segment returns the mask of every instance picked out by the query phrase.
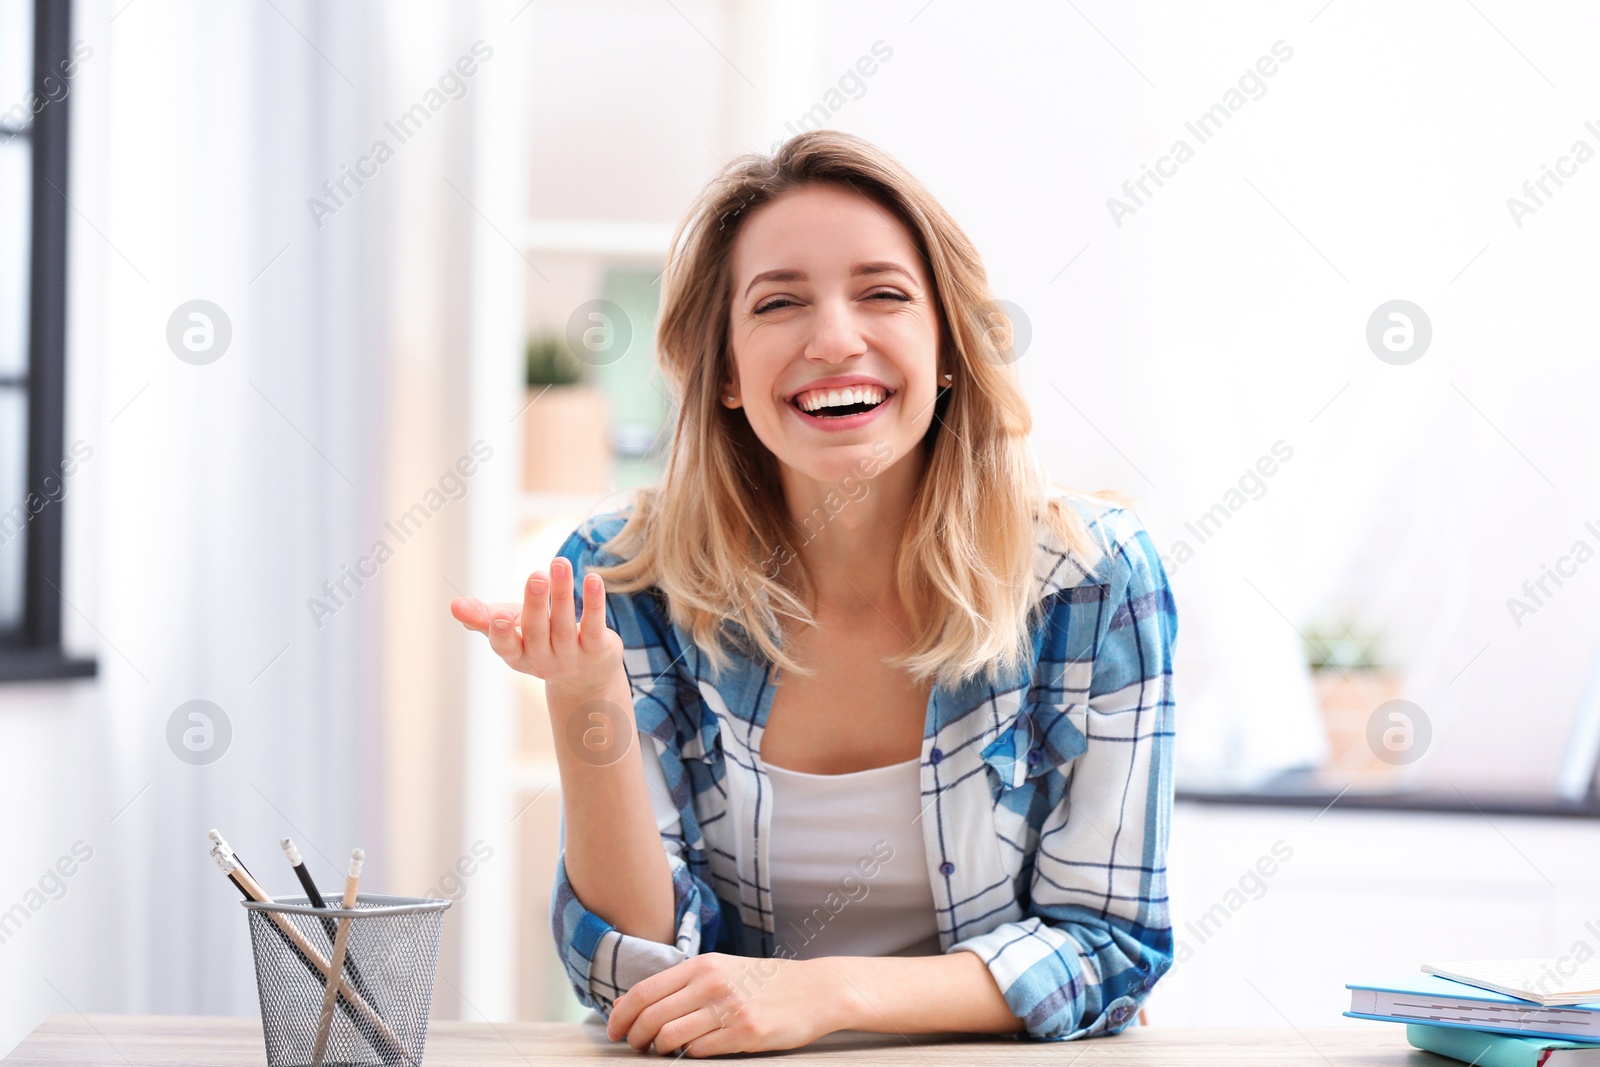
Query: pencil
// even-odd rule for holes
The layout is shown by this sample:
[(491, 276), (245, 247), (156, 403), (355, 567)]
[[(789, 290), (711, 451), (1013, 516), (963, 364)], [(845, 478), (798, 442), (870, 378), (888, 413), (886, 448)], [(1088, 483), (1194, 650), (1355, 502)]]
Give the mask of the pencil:
[[(319, 908), (326, 908), (327, 904), (305, 864), (292, 839), (286, 837), (281, 840), (281, 846), (312, 906)], [(335, 936), (336, 928), (334, 920), (323, 918), (321, 922), (331, 944)]]
[(305, 864), (292, 838), (285, 837), (279, 842), (311, 904), (319, 908), (326, 908), (327, 904)]
[(222, 837), (219, 831), (214, 828), (208, 832), (208, 836), (213, 843), (217, 847), (248, 875), (250, 874), (248, 868)]
[[(398, 1038), (366, 1000), (355, 993), (343, 976), (339, 974), (336, 981), (337, 991), (349, 1007), (353, 1008), (377, 1033), (388, 1049), (378, 1048), (389, 1063), (391, 1053), (406, 1062), (410, 1059)], [(319, 952), (284, 916), (276, 912), (266, 912), (269, 918), (279, 930), (280, 934), (324, 983), (335, 980), (328, 962)], [(237, 862), (220, 842), (210, 850), (220, 869), (253, 901), (270, 904), (274, 901)]]
[[(213, 847), (210, 853), (245, 900), (257, 899), (240, 874), (248, 875), (242, 864), (213, 830)], [(339, 1003), (346, 1015), (373, 1047), (379, 1051), (387, 1064), (408, 1062), (409, 1058), (385, 1046), (382, 1036), (367, 1019), (363, 1018), (349, 1001), (341, 998)], [(326, 988), (326, 975), (299, 949), (278, 924), (273, 929), (282, 942), (319, 981)]]
[[(322, 1067), (326, 1044), (330, 1033), (337, 990), (336, 986), (329, 984), (325, 991), (320, 1018), (313, 1048), (313, 1067)], [(360, 848), (353, 850), (342, 903), (343, 910), (354, 909), (357, 899), (359, 879), (364, 859), (364, 852)], [(331, 966), (333, 972), (340, 972), (343, 967), (353, 920), (348, 916), (338, 919), (338, 929), (335, 939)]]
[(210, 853), (226, 873), (229, 880), (239, 891), (245, 899), (252, 899), (249, 891), (240, 879), (237, 870), (230, 870), (225, 864), (229, 862), (225, 852), (215, 844)]
[[(327, 904), (292, 839), (285, 837), (279, 842), (312, 906), (319, 908), (328, 908)], [(370, 999), (370, 995), (353, 957), (345, 961), (343, 969), (361, 995)], [(336, 922), (324, 917), (321, 921), (331, 947), (336, 935)]]

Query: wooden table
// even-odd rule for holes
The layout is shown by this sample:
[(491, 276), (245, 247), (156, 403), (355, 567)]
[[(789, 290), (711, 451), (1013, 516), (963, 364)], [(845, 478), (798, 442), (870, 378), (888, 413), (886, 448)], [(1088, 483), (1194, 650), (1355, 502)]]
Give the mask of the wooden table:
[[(846, 1031), (831, 1034), (805, 1048), (759, 1055), (782, 1058), (784, 1065), (861, 1063), (932, 1067), (1009, 1067), (1021, 1063), (1098, 1067), (1102, 1065), (1255, 1067), (1443, 1067), (1452, 1062), (1409, 1047), (1400, 1026), (1345, 1019), (1346, 1025), (1315, 1029), (1268, 1028), (1232, 1029), (1137, 1027), (1118, 1035), (1070, 1042), (1029, 1042), (1000, 1038), (917, 1035), (907, 1037)], [(260, 1067), (266, 1062), (259, 1019), (251, 1017), (81, 1016), (51, 1016), (1, 1062), (0, 1067), (188, 1067)], [(430, 1026), (425, 1053), (425, 1067), (554, 1067), (585, 1059), (639, 1063), (668, 1062), (606, 1038), (602, 1025), (575, 1023), (482, 1023), (435, 1021)]]

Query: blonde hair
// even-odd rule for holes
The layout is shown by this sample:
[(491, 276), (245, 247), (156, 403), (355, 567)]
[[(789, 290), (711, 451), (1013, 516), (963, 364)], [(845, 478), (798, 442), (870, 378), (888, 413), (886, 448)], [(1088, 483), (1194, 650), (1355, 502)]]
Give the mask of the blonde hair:
[[(1015, 669), (1031, 655), (1031, 629), (1043, 611), (1034, 566), (1040, 516), (1068, 550), (1085, 546), (1088, 530), (1071, 505), (1053, 490), (1028, 441), (1033, 419), (1014, 372), (1007, 364), (1011, 324), (994, 302), (978, 251), (943, 207), (892, 157), (860, 138), (828, 129), (799, 133), (769, 157), (751, 153), (733, 160), (703, 191), (672, 239), (656, 342), (661, 369), (679, 407), (667, 464), (660, 486), (638, 490), (628, 522), (604, 547), (625, 562), (594, 567), (614, 593), (656, 586), (665, 595), (672, 622), (692, 636), (718, 672), (728, 663), (724, 639), (790, 672), (812, 673), (782, 649), (780, 615), (815, 626), (809, 603), (813, 588), (802, 559), (784, 541), (794, 524), (786, 508), (776, 459), (755, 435), (743, 413), (720, 404), (721, 386), (733, 378), (729, 340), (733, 246), (749, 212), (796, 188), (821, 183), (852, 189), (892, 212), (906, 228), (928, 264), (940, 317), (940, 364), (954, 375), (923, 441), (924, 467), (894, 564), (894, 583), (913, 628), (910, 650), (885, 662), (943, 686)], [(1109, 494), (1069, 494), (1111, 500)]]

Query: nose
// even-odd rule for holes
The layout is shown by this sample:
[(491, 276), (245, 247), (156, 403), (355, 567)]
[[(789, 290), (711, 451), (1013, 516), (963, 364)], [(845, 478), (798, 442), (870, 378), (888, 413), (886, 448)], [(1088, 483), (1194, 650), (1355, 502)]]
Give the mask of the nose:
[(864, 353), (867, 347), (854, 316), (852, 307), (847, 299), (820, 299), (814, 304), (813, 329), (805, 353), (807, 359), (833, 363)]

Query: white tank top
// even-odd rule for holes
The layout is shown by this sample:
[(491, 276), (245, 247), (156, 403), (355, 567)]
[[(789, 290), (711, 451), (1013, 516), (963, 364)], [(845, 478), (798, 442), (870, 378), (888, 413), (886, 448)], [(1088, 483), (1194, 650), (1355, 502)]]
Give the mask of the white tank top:
[(773, 792), (768, 854), (778, 956), (805, 959), (827, 956), (916, 956), (941, 954), (937, 922), (920, 821), (920, 758), (846, 774), (812, 774), (764, 764)]

